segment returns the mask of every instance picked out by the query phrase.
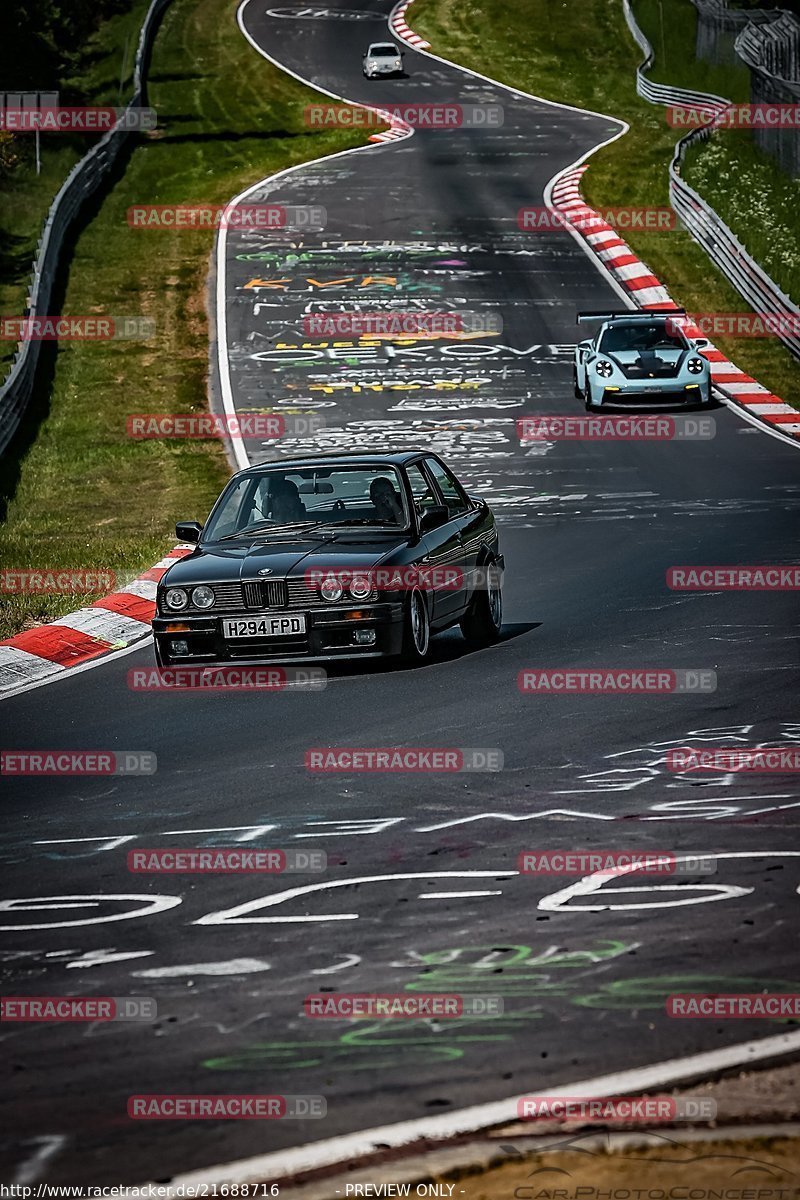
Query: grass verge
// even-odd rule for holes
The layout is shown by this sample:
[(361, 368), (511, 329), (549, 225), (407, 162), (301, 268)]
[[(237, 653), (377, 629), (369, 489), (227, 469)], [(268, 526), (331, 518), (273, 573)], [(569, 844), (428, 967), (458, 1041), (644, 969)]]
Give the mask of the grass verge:
[[(0, 314), (21, 316), (25, 311), (31, 278), (31, 269), (41, 231), (51, 203), (72, 168), (97, 140), (90, 135), (43, 134), (41, 138), (41, 174), (36, 174), (34, 136), (20, 133), (4, 148), (4, 155), (14, 163), (0, 173)], [(150, 0), (134, 0), (129, 11), (107, 20), (86, 43), (74, 72), (62, 85), (62, 103), (95, 105), (127, 103), (131, 93), (133, 64), (139, 31)], [(16, 349), (15, 342), (0, 341), (0, 381), (5, 377)]]
[[(587, 201), (597, 208), (624, 207), (661, 207), (669, 204), (668, 171), (678, 134), (667, 125), (665, 110), (648, 104), (635, 94), (635, 70), (642, 55), (627, 29), (619, 0), (586, 0), (570, 6), (565, 20), (562, 0), (526, 0), (524, 21), (514, 0), (417, 0), (408, 14), (412, 28), (431, 42), (433, 51), (503, 82), (553, 100), (617, 116), (629, 122), (631, 132), (594, 156), (582, 186)], [(692, 313), (742, 312), (747, 307), (739, 294), (712, 265), (704, 251), (683, 231), (634, 231), (625, 239), (666, 285), (674, 299)], [(715, 337), (715, 342), (738, 366), (785, 400), (800, 408), (800, 367), (778, 340)], [(669, 0), (668, 38), (695, 11), (689, 0)], [(650, 0), (636, 0), (635, 11), (645, 4), (641, 21), (658, 52), (657, 5)]]
[[(303, 107), (316, 96), (260, 57), (239, 33), (229, 0), (177, 0), (167, 11), (156, 41), (150, 76), (149, 101), (159, 112), (159, 129), (135, 148), (127, 165), (76, 242), (62, 312), (142, 315), (156, 321), (153, 340), (60, 344), (55, 359), (47, 411), (28, 451), (3, 461), (0, 490), (8, 500), (5, 526), (0, 532), (0, 560), (8, 569), (105, 568), (126, 579), (151, 565), (169, 546), (176, 517), (203, 517), (229, 473), (220, 443), (199, 441), (130, 441), (124, 432), (128, 413), (205, 411), (208, 343), (205, 293), (213, 233), (198, 231), (132, 230), (125, 216), (129, 205), (226, 201), (248, 184), (286, 167), (364, 142), (364, 134), (338, 130), (310, 132), (303, 122)], [(55, 595), (5, 597), (0, 610), (1, 636), (74, 609), (84, 598)]]

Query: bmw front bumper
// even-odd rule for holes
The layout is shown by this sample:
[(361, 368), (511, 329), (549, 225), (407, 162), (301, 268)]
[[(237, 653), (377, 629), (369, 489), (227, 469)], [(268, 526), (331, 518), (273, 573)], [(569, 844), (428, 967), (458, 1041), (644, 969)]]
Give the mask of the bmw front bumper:
[[(232, 663), (254, 665), (270, 662), (288, 663), (321, 662), (343, 659), (390, 657), (400, 654), (402, 648), (404, 611), (402, 603), (386, 602), (344, 607), (305, 610), (306, 631), (300, 635), (226, 639), (222, 632), (222, 620), (251, 619), (255, 616), (297, 615), (300, 610), (270, 610), (268, 614), (250, 611), (230, 612), (215, 616), (177, 615), (173, 617), (156, 616), (152, 623), (154, 638), (162, 663), (170, 666)], [(355, 641), (356, 631), (373, 630), (376, 638), (372, 643), (360, 644)]]

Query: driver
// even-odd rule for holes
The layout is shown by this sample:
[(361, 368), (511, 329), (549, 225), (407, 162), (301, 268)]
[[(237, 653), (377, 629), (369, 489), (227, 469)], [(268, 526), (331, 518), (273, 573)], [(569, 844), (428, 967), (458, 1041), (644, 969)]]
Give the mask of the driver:
[(273, 520), (280, 523), (288, 523), (301, 520), (307, 516), (307, 512), (300, 498), (296, 483), (281, 477), (273, 482), (270, 492), (270, 514)]
[(384, 477), (378, 477), (370, 484), (370, 496), (378, 518), (386, 524), (393, 525), (402, 525), (402, 509), (396, 491), (390, 480)]

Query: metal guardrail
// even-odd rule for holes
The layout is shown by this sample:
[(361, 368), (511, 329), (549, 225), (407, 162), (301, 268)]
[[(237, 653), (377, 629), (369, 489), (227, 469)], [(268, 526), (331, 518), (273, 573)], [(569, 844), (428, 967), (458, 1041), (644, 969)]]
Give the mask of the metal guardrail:
[[(754, 103), (799, 105), (800, 98), (800, 23), (792, 13), (781, 12), (769, 25), (747, 25), (735, 40), (737, 56), (749, 67), (751, 79), (751, 95)], [(763, 128), (754, 129), (754, 140), (759, 149), (773, 157), (785, 172), (795, 177), (800, 177), (800, 140), (794, 127), (773, 129)]]
[[(75, 165), (54, 198), (45, 221), (34, 261), (26, 316), (49, 315), (49, 307), (65, 236), (82, 206), (93, 194), (116, 160), (132, 130), (124, 128), (124, 116), (115, 128), (106, 133), (88, 153)], [(19, 344), (11, 368), (0, 389), (0, 455), (4, 452), (16, 431), (32, 395), (41, 347), (40, 341), (26, 340)], [(135, 60), (132, 95), (124, 111), (146, 104), (146, 72), (158, 19), (172, 0), (152, 0), (141, 29)]]
[[(682, 177), (681, 170), (686, 152), (689, 147), (709, 138), (713, 128), (713, 116), (710, 122), (692, 130), (679, 140), (670, 167), (670, 200), (675, 211), (688, 231), (747, 302), (756, 312), (796, 318), (796, 327), (800, 328), (800, 310), (751, 256), (718, 214)], [(675, 107), (690, 106), (707, 108), (713, 112), (729, 107), (730, 101), (715, 95), (650, 83), (645, 74), (653, 63), (654, 53), (645, 35), (636, 22), (629, 0), (623, 0), (624, 13), (630, 31), (646, 58), (637, 69), (637, 93), (651, 103)], [(778, 335), (793, 355), (800, 358), (800, 335), (781, 331)]]

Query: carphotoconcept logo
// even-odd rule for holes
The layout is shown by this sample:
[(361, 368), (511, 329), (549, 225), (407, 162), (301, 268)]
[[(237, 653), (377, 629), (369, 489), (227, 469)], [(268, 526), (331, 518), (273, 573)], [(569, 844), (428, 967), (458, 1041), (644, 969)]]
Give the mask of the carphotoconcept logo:
[(171, 693), (191, 691), (263, 691), (268, 692), (323, 691), (327, 686), (327, 672), (321, 667), (242, 667), (223, 665), (218, 667), (160, 667), (132, 668), (127, 673), (127, 686), (131, 691)]
[(116, 590), (116, 576), (113, 571), (102, 569), (78, 569), (63, 567), (52, 567), (42, 569), (0, 570), (0, 593), (15, 595), (61, 594), (80, 594), (103, 593)]
[(716, 423), (712, 416), (631, 416), (611, 414), (598, 416), (564, 415), (532, 415), (518, 418), (515, 426), (522, 445), (533, 442), (574, 440), (587, 441), (669, 441), (711, 440), (716, 436)]
[(504, 758), (502, 750), (495, 748), (375, 748), (340, 747), (336, 748), (312, 748), (305, 752), (305, 766), (310, 772), (421, 773), (495, 772), (502, 770)]
[(614, 695), (706, 693), (715, 692), (717, 684), (716, 672), (710, 669), (612, 668), (561, 668), (537, 669), (529, 668), (518, 673), (518, 690), (524, 694), (610, 694)]
[(16, 342), (37, 341), (96, 341), (119, 340), (149, 340), (155, 336), (156, 328), (155, 321), (151, 318), (140, 316), (85, 316), (43, 315), (24, 317), (3, 314), (0, 318), (0, 340)]
[(220, 1094), (212, 1095), (189, 1094), (142, 1094), (128, 1097), (127, 1115), (134, 1120), (218, 1120), (321, 1119), (327, 1115), (326, 1097), (318, 1095)]
[(666, 584), (672, 590), (683, 591), (800, 591), (800, 565), (793, 564), (775, 565), (684, 565), (670, 567), (666, 573)]
[(131, 850), (127, 856), (128, 871), (137, 874), (277, 874), (297, 872), (324, 872), (327, 868), (327, 854), (320, 850), (245, 849), (240, 847), (210, 849), (198, 848), (171, 849), (157, 848)]
[(519, 853), (517, 867), (520, 874), (543, 875), (547, 876), (605, 874), (612, 877), (624, 872), (633, 872), (649, 875), (683, 875), (714, 874), (717, 870), (717, 860), (712, 856), (678, 856), (673, 852), (618, 850), (600, 851), (596, 850), (554, 851), (526, 850)]
[(503, 1000), (500, 996), (486, 995), (385, 993), (319, 993), (306, 996), (303, 1003), (304, 1012), (307, 1017), (322, 1019), (362, 1018), (375, 1019), (407, 1019), (414, 1020), (435, 1018), (452, 1019), (463, 1017), (494, 1017), (503, 1015)]
[(157, 1004), (154, 998), (137, 996), (121, 997), (7, 996), (0, 998), (0, 1021), (7, 1022), (67, 1023), (149, 1021), (157, 1017)]
[(80, 776), (153, 775), (157, 769), (157, 757), (153, 751), (119, 751), (101, 750), (89, 751), (67, 750), (5, 750), (0, 753), (0, 774), (8, 776)]
[(313, 436), (325, 427), (325, 417), (272, 413), (245, 412), (237, 415), (209, 413), (188, 414), (143, 413), (129, 415), (125, 423), (128, 437), (138, 440), (153, 439), (206, 439), (232, 437), (249, 439), (276, 440), (286, 436)]
[(440, 102), (425, 102), (384, 105), (377, 109), (369, 109), (351, 105), (321, 104), (307, 105), (304, 111), (304, 120), (307, 127), (315, 129), (324, 128), (370, 129), (381, 128), (389, 122), (401, 122), (416, 130), (453, 130), (467, 128), (500, 128), (504, 122), (504, 108), (497, 104), (471, 104)]
[(127, 209), (127, 223), (130, 228), (142, 230), (196, 231), (211, 231), (221, 228), (248, 231), (273, 232), (290, 231), (319, 232), (325, 228), (327, 221), (327, 210), (321, 205), (227, 204), (194, 203), (177, 205), (133, 205)]

